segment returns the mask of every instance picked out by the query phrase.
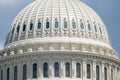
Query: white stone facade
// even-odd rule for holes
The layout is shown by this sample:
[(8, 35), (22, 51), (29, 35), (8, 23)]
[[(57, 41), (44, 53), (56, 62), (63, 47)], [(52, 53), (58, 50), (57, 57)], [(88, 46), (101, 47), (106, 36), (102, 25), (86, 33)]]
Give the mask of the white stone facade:
[(80, 1), (78, 0), (36, 0), (23, 9), (16, 17), (10, 27), (7, 37), (4, 49), (0, 51), (0, 80), (120, 80), (120, 60), (118, 59), (118, 55), (116, 51), (111, 47), (111, 42), (110, 42), (106, 27), (98, 15), (89, 7)]

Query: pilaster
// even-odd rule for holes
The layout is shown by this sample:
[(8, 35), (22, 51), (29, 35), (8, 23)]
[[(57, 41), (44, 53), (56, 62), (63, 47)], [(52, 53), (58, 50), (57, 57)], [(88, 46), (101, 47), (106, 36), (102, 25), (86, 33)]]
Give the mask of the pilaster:
[(83, 79), (83, 80), (87, 80), (87, 73), (86, 64), (86, 60), (83, 60), (83, 77), (82, 75)]

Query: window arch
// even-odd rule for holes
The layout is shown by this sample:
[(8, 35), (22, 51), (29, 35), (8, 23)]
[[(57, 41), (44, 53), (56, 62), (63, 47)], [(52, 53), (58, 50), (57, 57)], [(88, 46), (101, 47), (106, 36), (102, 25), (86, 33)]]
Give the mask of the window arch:
[(96, 80), (100, 80), (100, 70), (98, 64), (96, 67)]
[(81, 77), (81, 67), (80, 63), (77, 63), (76, 66), (76, 75), (77, 73), (76, 77), (79, 78)]
[(33, 30), (33, 23), (30, 23), (30, 30)]
[(17, 28), (17, 33), (19, 33), (20, 27), (19, 25)]
[(72, 24), (72, 28), (75, 29), (76, 29), (76, 24), (73, 20)]
[(46, 29), (49, 29), (50, 27), (50, 22), (48, 20), (46, 23)]
[(44, 63), (43, 66), (43, 76), (45, 77), (49, 77), (48, 74), (48, 63)]
[(17, 80), (18, 76), (18, 69), (16, 65), (14, 68), (14, 80)]
[(87, 79), (91, 79), (91, 68), (90, 64), (87, 64)]
[(10, 70), (11, 69), (7, 68), (7, 80), (9, 80)]
[(67, 29), (67, 21), (64, 21), (64, 29)]
[(3, 70), (1, 70), (1, 80), (3, 80)]
[(111, 69), (111, 80), (113, 80), (113, 69)]
[(70, 63), (67, 62), (65, 65), (66, 77), (70, 77)]
[(83, 30), (84, 29), (84, 25), (82, 21), (80, 24), (80, 28)]
[(107, 68), (105, 66), (104, 71), (104, 80), (107, 80)]
[(38, 22), (38, 26), (37, 29), (41, 29), (41, 22)]
[(60, 26), (57, 24), (59, 24), (57, 20), (55, 22), (55, 27), (56, 29)]
[(23, 80), (26, 80), (27, 78), (27, 65), (25, 63), (23, 66)]
[(59, 63), (57, 61), (54, 65), (54, 75), (55, 77), (59, 77)]
[(94, 27), (95, 32), (97, 32), (97, 28), (95, 24)]
[(33, 78), (37, 78), (37, 64), (35, 62), (33, 65)]
[(89, 23), (88, 26), (88, 31), (91, 31), (91, 27)]
[(26, 24), (24, 24), (23, 27), (23, 32), (27, 31), (26, 30)]

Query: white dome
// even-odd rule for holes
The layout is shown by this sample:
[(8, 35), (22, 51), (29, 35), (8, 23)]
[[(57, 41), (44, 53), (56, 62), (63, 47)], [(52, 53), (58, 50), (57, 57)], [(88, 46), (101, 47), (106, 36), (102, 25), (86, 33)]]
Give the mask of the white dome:
[(104, 48), (102, 49), (108, 48), (106, 49), (112, 50), (111, 46), (110, 45), (109, 39), (106, 28), (104, 24), (98, 15), (89, 7), (85, 4), (78, 0), (37, 0), (35, 1), (23, 9), (16, 17), (11, 25), (6, 42), (6, 49), (7, 47), (29, 44), (37, 44), (44, 45), (49, 43), (48, 47), (49, 46), (52, 45), (53, 47), (53, 43), (59, 44), (61, 42), (63, 47), (64, 43), (76, 44), (80, 44), (96, 46), (98, 47), (99, 45), (99, 49)]

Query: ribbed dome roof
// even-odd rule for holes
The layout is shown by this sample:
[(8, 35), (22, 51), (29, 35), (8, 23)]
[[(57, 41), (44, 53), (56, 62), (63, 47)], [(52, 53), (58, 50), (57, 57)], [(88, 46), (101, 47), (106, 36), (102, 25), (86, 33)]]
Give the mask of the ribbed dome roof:
[(89, 7), (85, 4), (78, 0), (36, 0), (23, 9), (16, 17), (12, 23), (7, 37), (6, 43), (6, 47), (15, 46), (20, 45), (18, 44), (37, 43), (62, 43), (66, 42), (75, 43), (79, 43), (93, 45), (104, 47), (106, 47), (110, 49), (112, 49), (110, 45), (109, 39), (106, 28), (104, 24), (98, 15)]

